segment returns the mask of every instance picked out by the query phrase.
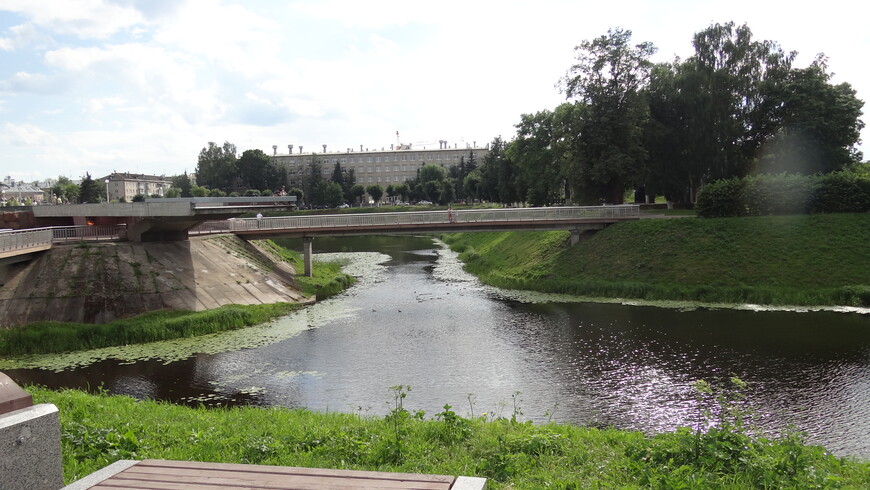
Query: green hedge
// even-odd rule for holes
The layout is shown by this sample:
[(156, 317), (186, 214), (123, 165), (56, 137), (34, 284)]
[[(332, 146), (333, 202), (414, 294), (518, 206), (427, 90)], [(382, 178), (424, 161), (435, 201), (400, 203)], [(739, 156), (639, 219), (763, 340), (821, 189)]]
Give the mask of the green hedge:
[(870, 211), (870, 176), (862, 167), (820, 175), (808, 176), (793, 174), (759, 175), (719, 180), (705, 185), (699, 194), (695, 207), (698, 216), (709, 217), (761, 216), (818, 213), (850, 213)]

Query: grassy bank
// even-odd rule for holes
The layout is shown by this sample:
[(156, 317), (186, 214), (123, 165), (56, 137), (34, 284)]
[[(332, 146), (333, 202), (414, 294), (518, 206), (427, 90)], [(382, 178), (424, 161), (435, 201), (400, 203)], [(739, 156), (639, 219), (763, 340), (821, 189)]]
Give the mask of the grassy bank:
[(57, 322), (39, 322), (12, 329), (0, 329), (0, 355), (18, 355), (44, 353), (55, 353), (150, 342), (197, 336), (256, 325), (286, 314), (300, 305), (280, 303), (263, 305), (228, 305), (212, 310), (196, 312), (180, 310), (168, 310), (149, 312), (132, 318), (117, 320), (107, 324), (88, 324)]
[(568, 247), (568, 232), (517, 232), (453, 234), (444, 236), (444, 240), (460, 253), (467, 269), (486, 283), (499, 287), (602, 297), (782, 305), (837, 305), (870, 306), (870, 222), (870, 213), (709, 219), (678, 219), (642, 220), (614, 225), (573, 247)]
[[(107, 324), (90, 324), (66, 322), (38, 322), (10, 329), (0, 329), (0, 355), (19, 355), (67, 352), (191, 337), (231, 330), (264, 323), (288, 313), (301, 305), (288, 303), (254, 305), (227, 305), (211, 310), (197, 312), (181, 310), (165, 310), (149, 312), (134, 317), (117, 320)], [(353, 284), (354, 278), (341, 272), (341, 263), (317, 263), (313, 277), (296, 276), (297, 286), (307, 296), (317, 295), (320, 300), (338, 293)], [(296, 270), (303, 270), (302, 259), (299, 254), (266, 241), (262, 244), (294, 266)]]
[[(306, 277), (300, 273), (295, 278), (298, 288), (307, 296), (316, 295), (319, 300), (338, 294), (351, 286), (355, 283), (355, 278), (342, 272), (341, 269), (343, 264), (336, 262), (316, 262), (313, 271), (313, 277)], [(269, 250), (274, 254), (292, 265), (296, 271), (304, 271), (304, 265), (302, 256), (299, 252), (282, 247), (271, 240), (259, 241), (261, 246)]]
[(103, 394), (92, 395), (73, 390), (55, 391), (29, 387), (35, 402), (56, 404), (60, 412), (65, 482), (74, 481), (116, 460), (149, 458), (478, 476), (490, 478), (490, 488), (557, 488), (566, 489), (628, 487), (690, 488), (807, 488), (838, 487), (867, 488), (870, 483), (870, 463), (835, 458), (818, 447), (805, 446), (794, 436), (775, 441), (750, 437), (738, 430), (714, 430), (699, 434), (686, 430), (650, 437), (634, 432), (551, 424), (534, 425), (507, 418), (463, 418), (448, 407), (432, 418), (405, 409), (399, 388), (384, 396), (394, 410), (385, 418), (336, 413), (322, 414), (302, 410), (268, 409), (250, 407), (219, 409), (194, 408)]

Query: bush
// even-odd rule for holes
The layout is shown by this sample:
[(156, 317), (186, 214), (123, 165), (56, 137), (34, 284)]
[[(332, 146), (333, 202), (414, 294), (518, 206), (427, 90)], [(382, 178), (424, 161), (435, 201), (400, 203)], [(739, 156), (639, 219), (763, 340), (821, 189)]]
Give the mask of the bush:
[(870, 178), (851, 171), (841, 171), (820, 176), (814, 193), (811, 212), (816, 213), (831, 213), (864, 212), (870, 211)]
[(698, 217), (723, 217), (780, 215), (818, 213), (851, 213), (870, 212), (870, 175), (857, 168), (822, 175), (808, 176), (793, 174), (761, 175), (719, 180), (703, 186), (695, 206)]
[(745, 207), (747, 214), (755, 216), (805, 214), (809, 211), (814, 189), (814, 178), (802, 175), (782, 173), (775, 175), (758, 175), (744, 178), (745, 184), (742, 191), (741, 199)]
[(698, 216), (709, 218), (720, 217), (742, 216), (746, 214), (746, 209), (742, 202), (743, 189), (746, 183), (744, 179), (733, 179), (725, 179), (706, 184), (702, 188), (697, 198), (695, 208)]

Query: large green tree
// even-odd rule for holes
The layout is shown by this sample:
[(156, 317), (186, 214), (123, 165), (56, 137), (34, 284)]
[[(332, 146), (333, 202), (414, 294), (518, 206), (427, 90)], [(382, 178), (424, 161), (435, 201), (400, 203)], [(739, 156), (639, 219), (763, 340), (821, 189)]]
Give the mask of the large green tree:
[(264, 190), (279, 189), (287, 186), (286, 172), (281, 168), (261, 150), (256, 149), (254, 150), (246, 150), (237, 161), (238, 176), (242, 186), (253, 189)]
[(237, 149), (235, 145), (226, 141), (221, 147), (210, 141), (207, 147), (203, 148), (200, 152), (196, 171), (198, 184), (210, 188), (219, 188), (227, 191), (244, 187), (239, 180), (239, 174), (237, 164)]
[(830, 83), (831, 76), (828, 72), (825, 55), (819, 55), (809, 67), (790, 70), (784, 81), (767, 92), (773, 111), (771, 118), (775, 123), (776, 131), (763, 145), (757, 172), (770, 173), (786, 172), (808, 174), (832, 172), (861, 161), (863, 155), (856, 148), (864, 124), (861, 119), (863, 102), (857, 98), (855, 90), (847, 83), (835, 85)]
[(596, 194), (606, 202), (621, 203), (625, 189), (637, 183), (638, 178), (643, 175), (646, 152), (643, 145), (643, 131), (648, 115), (647, 105), (643, 90), (648, 82), (652, 65), (648, 58), (657, 50), (651, 42), (631, 44), (631, 31), (617, 28), (598, 38), (584, 41), (575, 48), (577, 62), (572, 66), (563, 80), (563, 87), (568, 99), (574, 99), (585, 105), (584, 122), (580, 135), (579, 178), (587, 194)]
[(92, 176), (88, 172), (82, 181), (79, 187), (79, 203), (99, 203), (102, 199), (101, 185), (91, 177)]

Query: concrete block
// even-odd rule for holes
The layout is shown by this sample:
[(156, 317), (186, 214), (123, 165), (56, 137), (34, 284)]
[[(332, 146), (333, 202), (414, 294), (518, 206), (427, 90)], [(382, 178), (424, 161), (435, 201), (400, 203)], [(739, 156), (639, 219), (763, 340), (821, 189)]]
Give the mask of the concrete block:
[(57, 407), (52, 404), (39, 404), (0, 415), (0, 488), (7, 490), (57, 490), (63, 486), (59, 415)]

